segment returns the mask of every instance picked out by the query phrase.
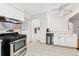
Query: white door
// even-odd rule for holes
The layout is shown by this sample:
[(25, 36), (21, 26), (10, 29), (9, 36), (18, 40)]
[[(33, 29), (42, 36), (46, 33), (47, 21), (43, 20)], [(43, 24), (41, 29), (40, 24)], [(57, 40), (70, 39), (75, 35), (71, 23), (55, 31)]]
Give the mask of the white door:
[(40, 37), (40, 20), (34, 19), (33, 21), (32, 19), (31, 26), (31, 37), (32, 41), (36, 41), (41, 39), (39, 39)]

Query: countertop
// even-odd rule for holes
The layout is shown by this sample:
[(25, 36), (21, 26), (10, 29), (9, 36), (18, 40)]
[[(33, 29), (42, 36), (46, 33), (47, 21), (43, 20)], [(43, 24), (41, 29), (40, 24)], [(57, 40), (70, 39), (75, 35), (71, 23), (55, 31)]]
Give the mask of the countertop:
[(46, 36), (49, 36), (53, 37), (54, 35), (54, 33), (50, 32), (46, 32)]
[(52, 32), (45, 32), (48, 33), (54, 33)]

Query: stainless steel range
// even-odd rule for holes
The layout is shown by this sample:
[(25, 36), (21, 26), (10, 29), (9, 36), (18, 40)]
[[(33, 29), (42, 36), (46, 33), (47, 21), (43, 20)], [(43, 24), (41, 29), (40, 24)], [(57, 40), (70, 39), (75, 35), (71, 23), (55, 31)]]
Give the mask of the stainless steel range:
[(17, 56), (24, 55), (26, 52), (27, 47), (26, 46), (26, 35), (19, 34), (16, 32), (12, 33), (8, 33), (0, 34), (0, 39), (2, 40), (1, 47), (1, 55), (4, 56)]
[(11, 42), (10, 43), (10, 55), (16, 56), (23, 55), (26, 53), (26, 39), (25, 38), (21, 38), (21, 39)]

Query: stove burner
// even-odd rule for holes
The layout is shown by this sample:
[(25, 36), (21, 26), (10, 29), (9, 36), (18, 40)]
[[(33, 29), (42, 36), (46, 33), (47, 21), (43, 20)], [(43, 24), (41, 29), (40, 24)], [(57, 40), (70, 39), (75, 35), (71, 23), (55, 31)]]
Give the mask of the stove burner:
[(7, 40), (11, 42), (12, 41), (13, 41), (26, 37), (26, 35), (24, 35), (16, 33), (12, 33), (12, 34), (9, 35), (9, 34), (1, 36), (0, 35), (0, 39), (1, 37), (3, 41), (4, 39), (4, 41)]

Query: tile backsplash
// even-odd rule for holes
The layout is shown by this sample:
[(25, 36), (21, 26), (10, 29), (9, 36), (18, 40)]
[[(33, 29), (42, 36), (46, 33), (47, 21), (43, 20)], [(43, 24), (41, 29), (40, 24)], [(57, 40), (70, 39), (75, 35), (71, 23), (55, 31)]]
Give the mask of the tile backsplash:
[(14, 28), (13, 29), (7, 28), (3, 26), (3, 22), (0, 22), (0, 33), (12, 32), (8, 30), (13, 30), (13, 32), (20, 32), (20, 24), (16, 24)]

